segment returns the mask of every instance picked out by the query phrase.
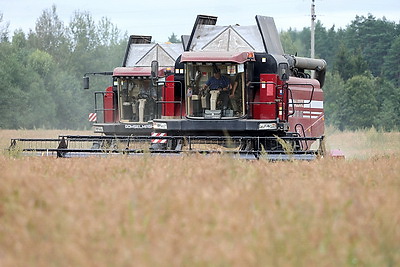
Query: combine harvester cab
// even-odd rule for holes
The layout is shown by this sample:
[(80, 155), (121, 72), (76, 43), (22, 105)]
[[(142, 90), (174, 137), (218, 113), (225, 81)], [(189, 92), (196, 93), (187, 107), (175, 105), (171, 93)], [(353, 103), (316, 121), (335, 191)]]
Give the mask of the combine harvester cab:
[[(161, 94), (153, 84), (151, 80), (151, 62), (157, 60), (160, 64), (160, 69), (158, 75), (162, 81), (166, 73), (173, 71), (176, 58), (180, 55), (183, 49), (181, 44), (164, 43), (166, 44), (151, 43), (151, 36), (143, 36), (131, 35), (129, 40), (122, 66), (115, 68), (111, 74), (113, 81), (113, 86), (108, 87), (105, 91), (99, 91), (95, 92), (95, 103), (94, 112), (89, 115), (89, 120), (93, 121), (94, 132), (103, 134), (109, 136), (149, 135), (152, 131), (152, 121), (156, 118), (160, 118), (161, 112), (160, 106)], [(84, 88), (89, 90), (89, 78), (87, 73), (84, 78)], [(99, 74), (97, 73), (88, 73), (91, 74)]]
[[(262, 16), (256, 16), (257, 25), (247, 26), (216, 26), (217, 17), (198, 15), (190, 36), (182, 36), (185, 50), (177, 60), (175, 66), (175, 73), (166, 77), (163, 88), (163, 99), (161, 119), (155, 119), (153, 123), (154, 135), (163, 136), (163, 140), (155, 139), (151, 148), (155, 151), (179, 152), (230, 153), (247, 158), (256, 158), (265, 157), (271, 160), (302, 159), (311, 160), (324, 154), (323, 144), (324, 120), (322, 87), (324, 80), (326, 65), (325, 60), (302, 58), (284, 54), (273, 18)], [(210, 80), (213, 76), (220, 84), (219, 88)], [(312, 70), (316, 73), (314, 80), (306, 70)], [(318, 141), (315, 149), (311, 149), (314, 141)], [(153, 73), (157, 73), (157, 64), (154, 64)]]

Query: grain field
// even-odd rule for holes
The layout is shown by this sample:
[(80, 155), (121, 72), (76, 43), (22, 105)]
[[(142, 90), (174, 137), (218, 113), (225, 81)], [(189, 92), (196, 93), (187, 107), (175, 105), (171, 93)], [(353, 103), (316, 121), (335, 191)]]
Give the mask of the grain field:
[(344, 160), (324, 159), (312, 162), (289, 162), (245, 161), (222, 157), (187, 156), (183, 157), (136, 157), (68, 159), (0, 156), (0, 266), (398, 266), (400, 262), (400, 162), (399, 152), (391, 150), (387, 153), (379, 153), (366, 158), (352, 158)]

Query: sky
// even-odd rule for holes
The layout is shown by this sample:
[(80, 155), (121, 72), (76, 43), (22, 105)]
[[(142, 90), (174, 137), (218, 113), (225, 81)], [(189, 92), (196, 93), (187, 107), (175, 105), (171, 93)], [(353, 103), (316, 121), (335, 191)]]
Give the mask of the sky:
[[(217, 0), (202, 0), (198, 1), (184, 0), (174, 0), (170, 1), (162, 0), (46, 0), (0, 0), (0, 11), (3, 15), (3, 21), (0, 26), (9, 23), (8, 29), (11, 37), (15, 29), (21, 29), (25, 32), (35, 28), (36, 21), (46, 9), (50, 9), (53, 3), (56, 7), (58, 16), (67, 26), (76, 11), (82, 12), (88, 11), (97, 23), (102, 17), (106, 17), (124, 33), (139, 35), (151, 35), (156, 42), (166, 42), (173, 32), (179, 37), (185, 34), (190, 34), (197, 14), (218, 16), (217, 25), (255, 25), (255, 15), (272, 16), (279, 31), (291, 28), (300, 30), (311, 25), (311, 6), (312, 0)], [(325, 28), (331, 28), (334, 24), (336, 29), (346, 27), (358, 15), (366, 16), (370, 13), (377, 18), (384, 17), (388, 20), (400, 23), (400, 0), (394, 0), (315, 0), (315, 7), (317, 18)]]

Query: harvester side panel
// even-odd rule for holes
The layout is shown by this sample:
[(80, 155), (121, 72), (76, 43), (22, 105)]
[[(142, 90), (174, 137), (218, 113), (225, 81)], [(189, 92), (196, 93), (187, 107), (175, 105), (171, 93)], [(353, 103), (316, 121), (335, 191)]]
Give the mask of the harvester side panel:
[(163, 100), (170, 103), (163, 103), (162, 106), (162, 115), (165, 116), (175, 116), (175, 106), (176, 104), (172, 102), (175, 101), (175, 87), (173, 82), (174, 80), (174, 75), (171, 75), (166, 78), (166, 82), (165, 86), (163, 86), (162, 90), (163, 90), (162, 94), (164, 99)]
[(165, 118), (175, 118), (185, 116), (186, 113), (184, 108), (185, 106), (185, 101), (180, 83), (176, 81), (176, 75), (170, 75), (166, 77), (165, 85), (162, 88), (163, 101), (162, 102), (162, 111), (161, 115)]
[(293, 99), (293, 103), (289, 107), (293, 115), (289, 117), (290, 129), (294, 132), (297, 124), (301, 124), (303, 127), (305, 132), (305, 136), (320, 136), (324, 134), (324, 116), (323, 101), (324, 99), (323, 92), (320, 88), (318, 80), (310, 79), (291, 78), (289, 85)]
[(116, 121), (116, 117), (114, 109), (114, 98), (113, 87), (111, 86), (106, 89), (106, 93), (104, 95), (104, 122), (107, 123), (111, 123)]
[(275, 102), (276, 96), (276, 86), (278, 82), (277, 75), (273, 74), (260, 74), (260, 80), (261, 84), (260, 85), (259, 94), (256, 95), (255, 102), (260, 104), (254, 104), (253, 115), (253, 119), (263, 119), (272, 120), (277, 118), (277, 111)]

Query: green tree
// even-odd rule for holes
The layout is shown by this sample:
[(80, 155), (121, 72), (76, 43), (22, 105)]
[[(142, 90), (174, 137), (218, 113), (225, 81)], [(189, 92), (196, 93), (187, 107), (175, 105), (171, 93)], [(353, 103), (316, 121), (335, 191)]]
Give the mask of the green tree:
[(303, 44), (299, 37), (300, 33), (297, 31), (290, 28), (290, 29), (286, 31), (282, 31), (280, 34), (280, 39), (283, 47), (286, 54), (289, 54), (301, 56), (307, 56), (308, 51), (307, 50), (304, 43)]
[(103, 17), (99, 22), (97, 28), (97, 32), (99, 43), (99, 45), (107, 47), (111, 47), (115, 45), (118, 45), (120, 38), (121, 33), (117, 26), (112, 23), (107, 17)]
[(298, 51), (291, 37), (290, 33), (286, 31), (287, 32), (282, 31), (280, 34), (280, 38), (284, 51), (286, 54), (295, 55)]
[(378, 111), (378, 106), (375, 97), (376, 96), (374, 78), (369, 75), (358, 75), (349, 79), (345, 84), (344, 90), (342, 98), (338, 104), (339, 113), (337, 125), (338, 123), (340, 129), (347, 129), (354, 130), (362, 128), (367, 128), (373, 126), (375, 121), (374, 118)]
[(54, 4), (50, 9), (44, 10), (41, 16), (37, 20), (35, 28), (35, 32), (31, 32), (28, 38), (30, 42), (32, 47), (46, 52), (53, 56), (57, 62), (64, 62), (65, 56), (69, 51), (69, 41), (67, 35), (67, 31), (63, 23), (59, 18), (57, 14), (56, 6)]
[(19, 109), (20, 117), (20, 127), (29, 129), (38, 128), (51, 128), (55, 124), (56, 120), (55, 108), (56, 104), (52, 98), (49, 92), (47, 91), (43, 80), (38, 77), (39, 75), (35, 73), (30, 76), (29, 84), (24, 88), (23, 93), (19, 98), (23, 105), (20, 105), (20, 111)]
[(36, 50), (28, 56), (28, 67), (33, 70), (37, 72), (40, 75), (45, 78), (50, 71), (54, 68), (54, 63), (53, 59), (51, 55), (45, 52), (38, 50)]
[(181, 42), (177, 37), (175, 34), (176, 33), (172, 33), (170, 37), (168, 37), (168, 42), (175, 43), (179, 43)]
[(394, 39), (396, 39), (399, 35), (399, 31), (397, 28), (396, 23), (388, 21), (384, 18), (380, 19), (376, 19), (371, 13), (367, 17), (363, 16), (356, 16), (355, 20), (347, 27), (345, 37), (346, 43), (348, 47), (352, 47), (354, 51), (360, 49), (364, 58), (367, 61), (369, 69), (374, 76), (379, 76), (381, 73), (383, 63), (383, 59), (387, 54)]
[(70, 56), (68, 65), (71, 71), (77, 74), (81, 77), (84, 73), (89, 72), (98, 71), (98, 67), (93, 64), (93, 61), (100, 55), (96, 55), (96, 50), (99, 45), (99, 39), (97, 33), (97, 27), (95, 22), (89, 12), (75, 12), (73, 17), (69, 25), (69, 34), (72, 45), (71, 48), (72, 51)]
[(328, 30), (325, 29), (319, 20), (316, 24), (315, 35), (315, 49), (316, 57), (324, 59), (328, 64), (328, 65), (332, 66), (334, 62), (335, 56), (338, 50), (339, 44), (339, 40), (336, 33), (334, 25)]
[(3, 42), (8, 41), (8, 36), (9, 32), (8, 31), (9, 23), (7, 22), (8, 23), (3, 22), (3, 13), (0, 12), (0, 42)]
[(324, 88), (324, 107), (326, 122), (329, 126), (330, 125), (340, 126), (338, 122), (340, 122), (340, 114), (341, 110), (338, 107), (340, 102), (345, 100), (343, 99), (345, 83), (341, 77), (340, 77), (339, 73), (335, 71), (336, 72), (328, 72), (326, 76)]
[(89, 128), (90, 124), (88, 122), (87, 116), (93, 109), (93, 93), (82, 90), (81, 85), (81, 80), (76, 79), (73, 74), (60, 70), (57, 75), (50, 76), (49, 85), (50, 83), (53, 89), (51, 92), (52, 98), (56, 104), (55, 109), (55, 115), (57, 120), (53, 127), (60, 129), (78, 129)]
[(310, 27), (304, 27), (302, 31), (298, 33), (297, 37), (299, 41), (303, 44), (304, 48), (304, 54), (299, 54), (299, 55), (307, 57), (310, 57), (311, 53), (311, 31)]
[(382, 70), (382, 75), (391, 81), (398, 87), (400, 87), (400, 36), (398, 36), (392, 43), (390, 48), (387, 54), (384, 58), (384, 62)]
[[(0, 128), (24, 128), (51, 127), (76, 129), (90, 127), (87, 118), (88, 113), (93, 111), (94, 96), (92, 91), (88, 92), (81, 89), (81, 78), (85, 72), (102, 71), (111, 71), (122, 62), (126, 46), (127, 35), (122, 36), (126, 39), (120, 39), (120, 31), (106, 18), (102, 18), (97, 25), (88, 12), (76, 12), (66, 28), (58, 16), (54, 5), (49, 9), (44, 10), (38, 20), (34, 31), (30, 31), (27, 35), (21, 30), (15, 31), (11, 43), (6, 40), (0, 40), (0, 75), (2, 79), (0, 86), (0, 111), (2, 115), (0, 121)], [(92, 88), (97, 91), (103, 90), (111, 84), (110, 76), (92, 80)], [(4, 24), (0, 21), (0, 29)]]
[(353, 52), (345, 46), (341, 44), (337, 53), (333, 69), (338, 72), (345, 81), (357, 75), (361, 75), (369, 71), (367, 63), (364, 59), (359, 49)]
[(8, 43), (2, 43), (0, 47), (0, 75), (2, 78), (2, 83), (0, 83), (0, 111), (2, 115), (0, 119), (0, 124), (2, 128), (29, 128), (45, 126), (50, 127), (54, 121), (54, 102), (45, 87), (43, 80), (36, 71), (26, 64), (26, 61), (20, 60), (20, 56), (19, 51), (15, 49)]
[(385, 130), (400, 129), (400, 116), (399, 118), (400, 110), (400, 87), (397, 87), (387, 80), (383, 78), (376, 78), (375, 81), (376, 95), (375, 97), (377, 101), (378, 108), (378, 112), (375, 118), (375, 125)]
[(18, 100), (20, 95), (22, 95), (22, 91), (19, 85), (18, 86), (19, 81), (15, 76), (18, 74), (14, 73), (22, 67), (20, 63), (13, 53), (13, 49), (10, 43), (0, 42), (0, 77), (2, 77), (2, 81), (0, 84), (0, 114), (2, 114), (0, 117), (0, 128), (6, 129), (9, 128), (16, 128), (19, 126), (17, 121), (18, 121), (20, 105)]
[(25, 35), (25, 33), (20, 29), (15, 31), (12, 40), (12, 47), (14, 47), (14, 49), (22, 50), (27, 48), (27, 41)]
[(119, 29), (107, 18), (103, 17), (97, 24), (97, 34), (99, 42), (96, 46), (95, 50), (92, 52), (94, 56), (91, 61), (93, 66), (96, 66), (97, 70), (95, 71), (105, 71), (103, 70), (112, 71), (116, 66), (120, 66), (122, 62), (123, 56), (125, 52), (128, 38), (127, 34), (124, 35), (125, 39), (121, 39), (121, 34)]

